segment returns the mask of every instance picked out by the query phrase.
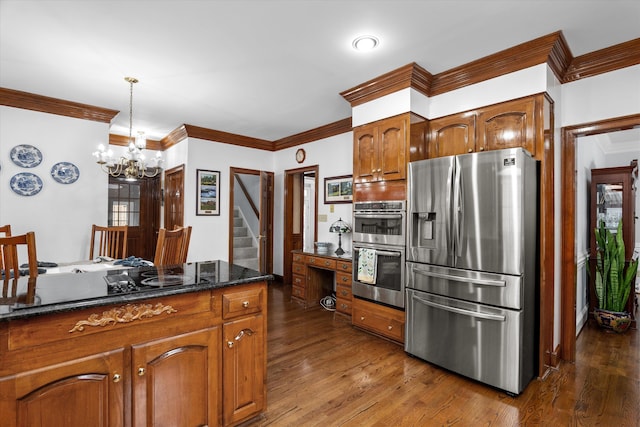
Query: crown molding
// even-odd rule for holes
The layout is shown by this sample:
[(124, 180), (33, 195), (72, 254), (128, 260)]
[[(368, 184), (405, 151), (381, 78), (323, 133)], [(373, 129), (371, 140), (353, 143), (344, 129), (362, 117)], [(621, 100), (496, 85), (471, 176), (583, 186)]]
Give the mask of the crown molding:
[(246, 147), (270, 151), (274, 151), (273, 142), (261, 139), (249, 137), (211, 129), (185, 124), (184, 127), (188, 137), (201, 139)]
[(119, 112), (119, 111), (50, 97), (30, 93), (6, 88), (0, 88), (0, 105), (47, 113), (88, 120), (109, 123)]
[[(128, 136), (112, 134), (109, 134), (109, 145), (124, 146), (128, 146), (130, 142), (130, 138)], [(146, 149), (157, 150), (161, 151), (165, 149), (160, 141), (156, 140), (146, 139)]]
[(275, 151), (330, 137), (352, 131), (352, 119), (350, 117), (310, 130), (287, 137), (277, 140), (273, 142), (273, 147)]
[(613, 71), (631, 66), (640, 64), (640, 38), (619, 44), (574, 58), (560, 82), (565, 83)]
[(170, 147), (180, 142), (188, 137), (187, 130), (184, 124), (177, 128), (172, 131), (160, 141), (162, 146), (162, 149), (165, 150)]
[(352, 107), (356, 106), (409, 87), (416, 89), (426, 95), (429, 95), (429, 90), (433, 77), (429, 72), (414, 62), (406, 65), (355, 87), (347, 90), (340, 93), (341, 96), (350, 103)]

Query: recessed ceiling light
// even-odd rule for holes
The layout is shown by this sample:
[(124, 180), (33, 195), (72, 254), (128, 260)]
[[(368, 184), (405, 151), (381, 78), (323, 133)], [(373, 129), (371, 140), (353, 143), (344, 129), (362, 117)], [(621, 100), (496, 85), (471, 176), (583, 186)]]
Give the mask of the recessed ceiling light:
[(364, 35), (356, 38), (352, 43), (353, 49), (360, 51), (366, 51), (371, 50), (378, 46), (380, 40), (374, 36), (368, 35)]

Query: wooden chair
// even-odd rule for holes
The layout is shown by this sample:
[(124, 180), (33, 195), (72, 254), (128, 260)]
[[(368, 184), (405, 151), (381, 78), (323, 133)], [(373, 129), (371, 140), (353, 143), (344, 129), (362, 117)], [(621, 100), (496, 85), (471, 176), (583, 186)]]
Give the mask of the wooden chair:
[[(0, 253), (3, 275), (2, 279), (3, 283), (2, 293), (0, 299), (0, 304), (29, 303), (33, 303), (35, 296), (35, 286), (38, 274), (38, 265), (36, 251), (36, 244), (34, 232), (29, 232), (23, 235), (0, 237)], [(27, 293), (22, 294), (17, 293), (18, 285), (18, 281), (21, 276), (18, 258), (18, 246), (25, 245), (27, 250), (29, 279), (28, 277)], [(4, 232), (10, 234), (10, 227), (9, 230)]]
[(25, 245), (27, 250), (29, 271), (29, 276), (37, 277), (38, 273), (38, 269), (36, 251), (35, 232), (29, 232), (23, 235), (0, 237), (0, 252), (2, 259), (3, 274), (5, 282), (9, 280), (12, 275), (16, 278), (20, 277), (19, 263), (17, 254), (19, 245)]
[[(94, 225), (92, 227), (91, 242), (89, 259), (93, 260), (94, 257), (103, 256), (109, 257), (115, 259), (122, 259), (127, 257), (127, 248), (128, 226), (117, 226), (105, 227)], [(97, 252), (96, 249), (96, 241), (98, 241)]]
[[(6, 225), (4, 226), (0, 226), (0, 237), (7, 237), (11, 236), (11, 227), (10, 225)], [(0, 250), (0, 271), (4, 271), (4, 259), (3, 254), (1, 248)]]
[(187, 227), (179, 227), (174, 230), (168, 230), (161, 228), (159, 232), (154, 261), (155, 266), (183, 264), (182, 263), (186, 262), (188, 251), (192, 226)]

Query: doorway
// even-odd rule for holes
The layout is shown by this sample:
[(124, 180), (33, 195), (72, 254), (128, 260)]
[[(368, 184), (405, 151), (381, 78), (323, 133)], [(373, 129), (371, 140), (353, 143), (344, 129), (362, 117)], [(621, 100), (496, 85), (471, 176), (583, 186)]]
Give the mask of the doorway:
[(229, 262), (269, 274), (273, 273), (273, 224), (274, 176), (273, 172), (230, 167), (230, 186), (229, 219)]
[(123, 178), (109, 177), (108, 202), (108, 226), (117, 226), (128, 225), (127, 254), (148, 260), (153, 260), (154, 256), (157, 238), (157, 231), (160, 225), (161, 189), (160, 176), (145, 178), (132, 181), (128, 181)]
[(283, 282), (288, 285), (292, 283), (292, 250), (299, 250), (312, 251), (317, 234), (318, 186), (318, 165), (285, 171), (284, 184), (284, 220), (283, 271)]
[(165, 171), (164, 178), (165, 182), (164, 197), (164, 227), (168, 230), (172, 230), (178, 227), (184, 226), (184, 164)]
[(640, 127), (640, 114), (581, 124), (562, 128), (562, 135), (561, 158), (563, 166), (562, 179), (562, 252), (561, 283), (561, 358), (568, 361), (575, 361), (576, 349), (576, 243), (575, 217), (576, 213), (576, 145), (579, 137), (587, 136)]

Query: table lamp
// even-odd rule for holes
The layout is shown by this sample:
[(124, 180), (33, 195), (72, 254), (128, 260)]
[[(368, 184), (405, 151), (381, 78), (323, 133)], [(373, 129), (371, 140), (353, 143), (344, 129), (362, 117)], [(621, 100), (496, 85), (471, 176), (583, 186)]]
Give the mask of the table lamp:
[(339, 220), (333, 223), (330, 227), (329, 232), (335, 233), (339, 233), (339, 240), (338, 247), (335, 252), (336, 255), (340, 256), (345, 253), (341, 246), (341, 234), (351, 232), (351, 227), (340, 218), (339, 217)]

